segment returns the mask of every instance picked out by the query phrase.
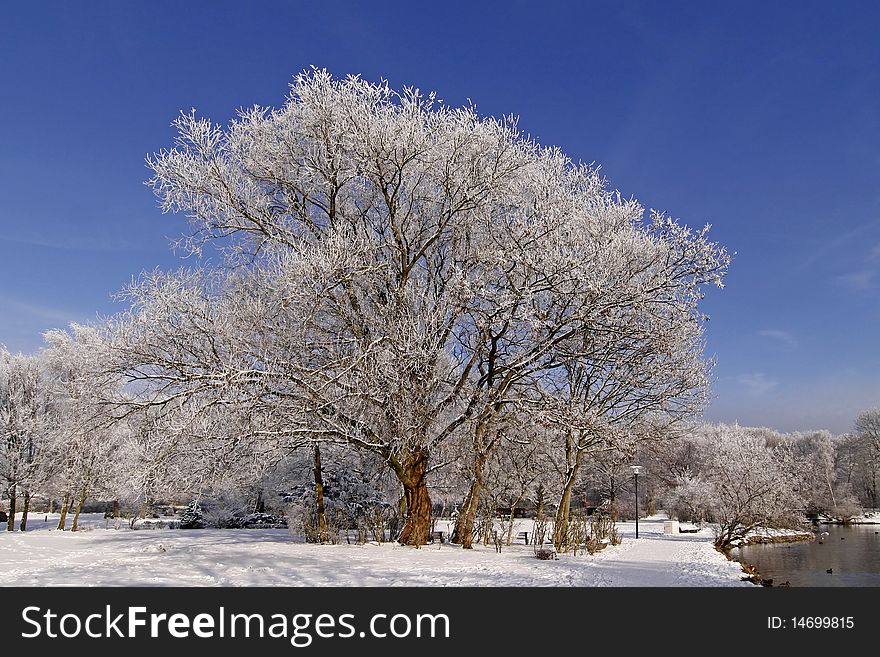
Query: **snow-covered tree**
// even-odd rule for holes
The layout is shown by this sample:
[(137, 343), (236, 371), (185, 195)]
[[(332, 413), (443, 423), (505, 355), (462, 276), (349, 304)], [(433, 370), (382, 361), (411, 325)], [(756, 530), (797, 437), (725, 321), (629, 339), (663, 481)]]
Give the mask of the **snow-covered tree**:
[(874, 451), (878, 458), (880, 458), (880, 407), (862, 412), (855, 421), (855, 431), (866, 440), (870, 442), (872, 450)]
[(873, 459), (871, 453), (871, 445), (864, 435), (854, 432), (841, 435), (838, 446), (838, 478), (852, 489), (853, 493), (864, 507), (873, 508), (878, 508), (878, 483), (880, 483), (880, 459)]
[(50, 387), (55, 426), (52, 434), (53, 450), (55, 457), (56, 483), (61, 489), (63, 499), (58, 529), (65, 529), (68, 509), (75, 509), (71, 529), (76, 532), (80, 514), (86, 501), (94, 496), (108, 492), (114, 477), (113, 459), (126, 434), (127, 427), (119, 423), (106, 402), (118, 384), (113, 372), (103, 372), (103, 364), (109, 361), (106, 343), (97, 328), (72, 324), (69, 331), (54, 330), (44, 333), (46, 346), (40, 354), (45, 362)]
[(199, 529), (205, 527), (204, 523), (203, 514), (199, 500), (193, 500), (186, 508), (181, 516), (179, 527), (181, 529)]
[(863, 412), (859, 415), (855, 423), (854, 442), (860, 453), (862, 462), (860, 469), (861, 487), (864, 494), (866, 505), (872, 508), (877, 508), (880, 504), (878, 493), (878, 481), (880, 481), (880, 409), (871, 409)]
[(19, 354), (15, 355), (0, 347), (0, 476), (9, 504), (8, 530), (13, 531), (19, 491), (23, 499), (21, 530), (26, 530), (31, 497), (49, 475), (48, 444), (47, 436), (51, 425), (49, 395), (44, 369), (38, 357)]
[(465, 530), (476, 512), (485, 464), (498, 444), (497, 425), (507, 411), (525, 400), (561, 393), (565, 366), (581, 370), (578, 410), (559, 435), (575, 432), (578, 452), (587, 449), (598, 426), (626, 425), (649, 413), (691, 412), (706, 380), (701, 354), (700, 287), (721, 281), (728, 257), (700, 231), (693, 233), (658, 213), (645, 222), (643, 207), (610, 191), (594, 167), (575, 165), (556, 148), (543, 148), (519, 132), (515, 119), (480, 118), (473, 108), (454, 109), (409, 88), (401, 93), (354, 77), (338, 80), (321, 70), (298, 76), (283, 107), (245, 109), (226, 129), (188, 113), (177, 119), (178, 144), (149, 160), (162, 209), (189, 214), (195, 230), (181, 243), (196, 253), (215, 243), (230, 267), (147, 276), (129, 291), (133, 309), (114, 323), (116, 352), (143, 404), (165, 405), (184, 398), (190, 407), (233, 406), (273, 419), (257, 435), (301, 443), (342, 441), (377, 454), (397, 476), (407, 503), (407, 520), (399, 541), (417, 545), (427, 540), (431, 514), (427, 474), (431, 457), (453, 435), (468, 432), (474, 453), (471, 492), (462, 516)]
[(670, 517), (693, 522), (701, 523), (712, 516), (712, 510), (716, 501), (716, 493), (714, 485), (709, 479), (697, 474), (682, 474), (675, 478), (674, 486), (666, 496), (665, 500)]
[[(804, 465), (798, 459), (791, 442), (779, 434), (769, 437), (767, 431), (754, 431), (737, 426), (720, 425), (705, 428), (705, 470), (696, 476), (710, 487), (712, 520), (717, 523), (716, 546), (725, 549), (744, 539), (756, 528), (798, 527), (806, 521), (803, 513), (804, 501), (800, 494), (800, 475)], [(705, 500), (705, 494), (701, 493), (701, 500)]]
[(802, 465), (801, 493), (805, 500), (805, 510), (811, 514), (825, 514), (843, 520), (847, 520), (860, 512), (860, 506), (853, 493), (851, 482), (840, 478), (842, 467), (842, 452), (838, 449), (844, 442), (843, 438), (833, 436), (829, 431), (813, 431), (794, 434), (791, 438), (795, 450)]

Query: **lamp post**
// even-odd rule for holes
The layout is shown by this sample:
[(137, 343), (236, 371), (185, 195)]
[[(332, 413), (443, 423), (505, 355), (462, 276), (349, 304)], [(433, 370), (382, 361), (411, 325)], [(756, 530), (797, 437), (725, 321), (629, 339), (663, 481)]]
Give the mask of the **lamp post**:
[(638, 477), (642, 467), (638, 465), (631, 465), (635, 480), (635, 538), (639, 538), (639, 524), (638, 495), (639, 497), (638, 488)]

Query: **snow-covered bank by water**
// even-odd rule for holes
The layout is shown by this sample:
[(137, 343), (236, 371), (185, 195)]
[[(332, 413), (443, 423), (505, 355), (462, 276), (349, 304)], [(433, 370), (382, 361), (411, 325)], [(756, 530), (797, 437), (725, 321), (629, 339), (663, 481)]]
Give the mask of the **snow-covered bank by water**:
[(880, 524), (880, 509), (866, 509), (862, 513), (845, 520), (824, 516), (820, 516), (819, 520), (821, 524), (849, 525), (862, 524)]
[(499, 555), (492, 546), (463, 550), (457, 546), (433, 544), (418, 549), (391, 544), (318, 546), (295, 542), (285, 530), (150, 530), (108, 529), (102, 516), (89, 516), (83, 520), (87, 530), (75, 533), (52, 531), (53, 521), (41, 514), (32, 516), (28, 533), (0, 531), (0, 570), (4, 586), (486, 586), (754, 586), (742, 580), (740, 565), (714, 550), (712, 532), (706, 529), (696, 534), (664, 535), (662, 518), (640, 520), (639, 539), (634, 538), (634, 523), (618, 523), (624, 542), (591, 556), (561, 556), (556, 560), (542, 561), (534, 558), (533, 547), (521, 544), (505, 547)]
[(742, 547), (747, 545), (781, 543), (790, 543), (815, 540), (815, 533), (809, 530), (797, 529), (771, 528), (761, 528), (749, 532), (745, 539), (733, 542), (732, 548)]

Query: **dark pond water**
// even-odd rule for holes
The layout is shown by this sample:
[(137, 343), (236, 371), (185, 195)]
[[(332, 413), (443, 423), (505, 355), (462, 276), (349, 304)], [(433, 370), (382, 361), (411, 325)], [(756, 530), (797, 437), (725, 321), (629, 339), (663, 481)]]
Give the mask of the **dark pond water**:
[(775, 586), (787, 580), (792, 586), (831, 587), (880, 587), (880, 525), (855, 525), (849, 526), (821, 525), (816, 541), (780, 544), (750, 545), (733, 553), (739, 560), (755, 566), (763, 578), (772, 578)]

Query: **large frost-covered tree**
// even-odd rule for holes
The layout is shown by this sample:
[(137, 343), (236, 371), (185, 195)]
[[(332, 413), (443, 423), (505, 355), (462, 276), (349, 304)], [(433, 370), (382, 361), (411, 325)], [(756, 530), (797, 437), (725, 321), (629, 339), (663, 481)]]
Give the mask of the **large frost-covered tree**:
[[(609, 425), (627, 425), (650, 414), (692, 410), (705, 384), (698, 306), (701, 285), (721, 282), (728, 256), (701, 232), (694, 233), (658, 213), (645, 220), (643, 207), (610, 191), (595, 168), (575, 164), (556, 148), (544, 148), (520, 133), (513, 118), (481, 118), (473, 108), (451, 108), (411, 89), (400, 92), (353, 77), (338, 80), (319, 70), (297, 76), (282, 108), (248, 108), (225, 128), (188, 112), (178, 117), (176, 147), (151, 157), (152, 183), (164, 210), (188, 214), (194, 228), (180, 244), (198, 254), (208, 246), (223, 254), (225, 267), (146, 276), (129, 290), (132, 310), (114, 322), (115, 353), (140, 405), (234, 408), (255, 421), (250, 436), (302, 444), (318, 441), (346, 442), (379, 455), (396, 474), (406, 498), (407, 519), (399, 541), (415, 545), (426, 541), (432, 516), (426, 476), (432, 454), (453, 436), (468, 435), (473, 463), (471, 491), (462, 519), (465, 538), (478, 505), (485, 463), (499, 443), (498, 423), (509, 409), (558, 397), (547, 416), (581, 453), (594, 443), (596, 432)], [(577, 389), (565, 386), (570, 371), (581, 372)]]

